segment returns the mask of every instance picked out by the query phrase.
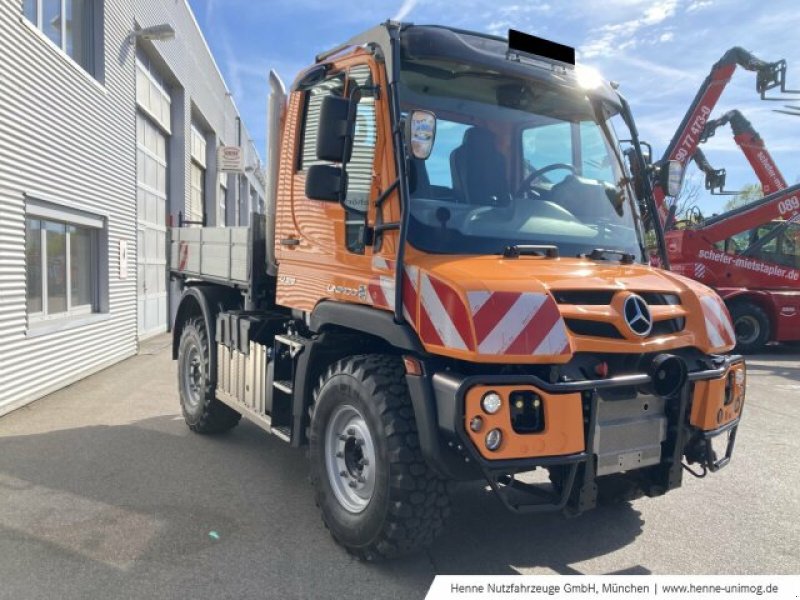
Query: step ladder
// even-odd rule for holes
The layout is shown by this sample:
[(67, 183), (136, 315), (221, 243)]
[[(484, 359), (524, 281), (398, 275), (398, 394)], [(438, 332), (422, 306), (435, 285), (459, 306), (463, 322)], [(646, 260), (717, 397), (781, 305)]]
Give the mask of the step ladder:
[(305, 347), (304, 339), (288, 333), (276, 335), (274, 341), (272, 359), (267, 366), (267, 385), (271, 392), (268, 396), (266, 409), (271, 417), (271, 428), (274, 435), (287, 442), (291, 442), (292, 412), (292, 407), (294, 399), (294, 389), (293, 384), (296, 372), (296, 359)]

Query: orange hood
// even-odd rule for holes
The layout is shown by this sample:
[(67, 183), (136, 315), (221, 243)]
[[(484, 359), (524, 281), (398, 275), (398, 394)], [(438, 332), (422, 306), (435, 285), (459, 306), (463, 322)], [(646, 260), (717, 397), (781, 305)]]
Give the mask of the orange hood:
[[(519, 363), (566, 363), (575, 352), (644, 353), (693, 346), (707, 353), (728, 352), (734, 345), (733, 331), (726, 308), (715, 292), (704, 286), (675, 274), (643, 265), (622, 265), (614, 262), (602, 263), (586, 259), (523, 257), (426, 255), (411, 251), (407, 258), (403, 295), (405, 317), (415, 328), (428, 352), (476, 362)], [(634, 294), (641, 296), (648, 305), (653, 327), (646, 335), (634, 332), (624, 317), (626, 299)]]

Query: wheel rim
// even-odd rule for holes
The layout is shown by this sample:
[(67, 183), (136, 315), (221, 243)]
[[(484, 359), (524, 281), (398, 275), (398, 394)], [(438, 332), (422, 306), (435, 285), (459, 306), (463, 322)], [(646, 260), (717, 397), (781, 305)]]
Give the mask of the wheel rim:
[(324, 447), (326, 469), (330, 485), (339, 503), (351, 513), (359, 513), (366, 509), (374, 492), (375, 482), (375, 448), (372, 436), (363, 416), (357, 409), (350, 405), (344, 405), (336, 408), (326, 426)]
[(185, 395), (185, 401), (189, 408), (195, 408), (199, 405), (202, 395), (202, 391), (205, 386), (205, 377), (203, 363), (198, 348), (192, 344), (188, 349), (184, 361), (183, 376)]
[(745, 315), (738, 318), (735, 323), (735, 331), (737, 342), (741, 344), (750, 344), (756, 341), (760, 333), (760, 325), (757, 319), (750, 315)]

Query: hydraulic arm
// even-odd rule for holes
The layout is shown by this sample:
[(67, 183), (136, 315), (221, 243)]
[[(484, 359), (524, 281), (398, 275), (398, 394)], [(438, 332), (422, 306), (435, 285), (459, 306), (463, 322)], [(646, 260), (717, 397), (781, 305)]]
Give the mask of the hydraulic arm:
[[(786, 89), (786, 62), (782, 60), (775, 62), (765, 62), (743, 48), (735, 47), (726, 52), (713, 67), (698, 91), (662, 158), (662, 165), (671, 160), (679, 161), (685, 168), (694, 155), (700, 142), (707, 122), (722, 93), (736, 70), (737, 66), (756, 73), (756, 89), (762, 99), (769, 100), (775, 99), (766, 97), (766, 92), (777, 88), (783, 93), (796, 93)], [(666, 203), (666, 191), (656, 182), (654, 193), (656, 205), (662, 225), (667, 222), (669, 208)]]
[[(761, 184), (763, 195), (767, 196), (775, 192), (787, 188), (787, 183), (766, 147), (763, 139), (755, 130), (750, 122), (737, 110), (731, 110), (718, 119), (709, 120), (699, 142), (705, 143), (709, 138), (713, 137), (719, 127), (730, 124), (734, 136), (734, 140), (748, 161)], [(714, 170), (705, 158), (699, 147), (695, 152), (694, 160), (697, 165), (706, 175), (706, 188), (712, 193), (733, 195), (739, 192), (728, 192), (724, 190), (725, 178), (725, 169)]]

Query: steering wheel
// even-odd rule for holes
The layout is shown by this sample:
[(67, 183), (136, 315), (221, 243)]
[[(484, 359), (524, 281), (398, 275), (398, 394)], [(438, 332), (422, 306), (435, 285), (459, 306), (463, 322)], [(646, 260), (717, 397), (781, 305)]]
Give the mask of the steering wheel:
[(554, 170), (558, 170), (562, 169), (570, 171), (574, 176), (576, 173), (576, 168), (572, 165), (565, 163), (552, 163), (530, 173), (522, 182), (517, 193), (521, 193), (529, 189), (533, 182), (544, 174)]

